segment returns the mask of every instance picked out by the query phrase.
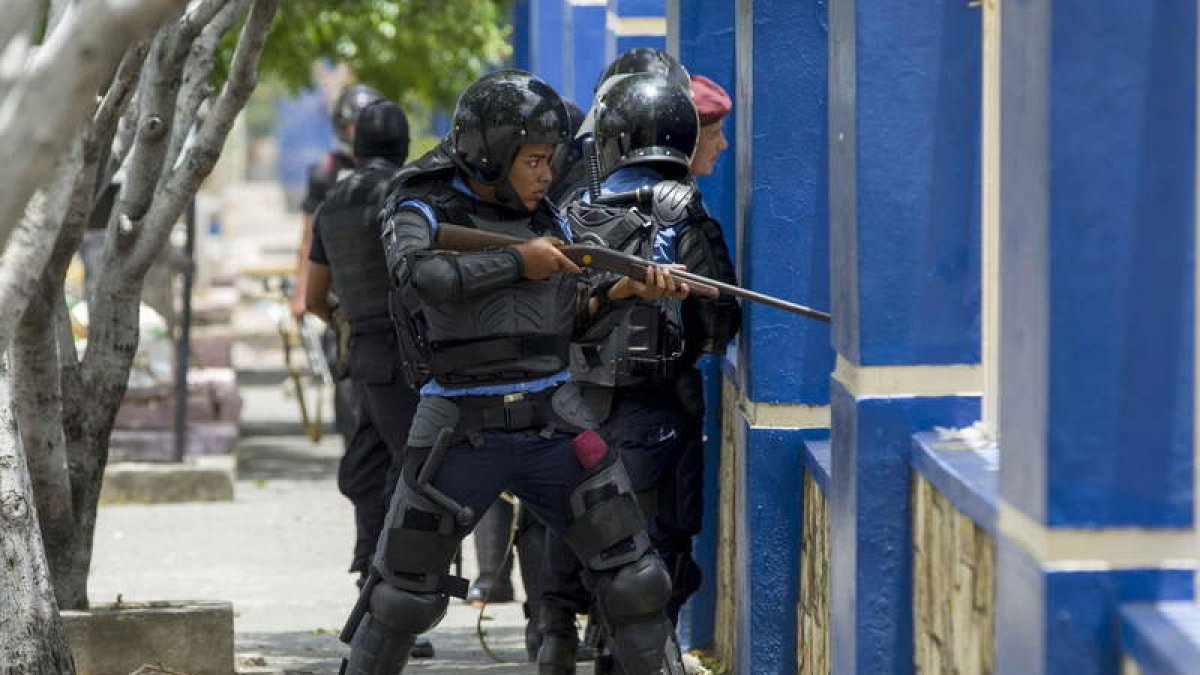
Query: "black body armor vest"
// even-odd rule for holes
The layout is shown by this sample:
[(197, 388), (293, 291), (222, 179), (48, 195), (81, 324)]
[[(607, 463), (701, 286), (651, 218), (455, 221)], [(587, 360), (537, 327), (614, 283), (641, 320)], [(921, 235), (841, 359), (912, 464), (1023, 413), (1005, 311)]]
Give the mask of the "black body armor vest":
[[(681, 299), (669, 298), (654, 302), (633, 298), (613, 305), (598, 317), (571, 347), (570, 364), (573, 379), (581, 383), (612, 387), (655, 386), (674, 381), (684, 367), (684, 334)], [(658, 190), (650, 208), (594, 205), (578, 201), (568, 207), (567, 216), (578, 238), (599, 239), (610, 248), (648, 260), (652, 259), (654, 241), (660, 228), (674, 226), (687, 217), (686, 210), (665, 211), (657, 202), (672, 191)], [(609, 284), (603, 283), (601, 287), (605, 293)]]
[[(432, 304), (421, 301), (402, 278), (392, 305), (406, 359), (423, 358), (428, 361), (427, 372), (443, 385), (456, 387), (519, 382), (555, 374), (567, 368), (567, 352), (574, 326), (577, 301), (577, 281), (573, 276), (559, 273), (544, 281), (520, 280), (460, 301)], [(456, 171), (451, 159), (440, 147), (402, 169), (393, 179), (387, 212), (405, 208), (400, 203), (411, 198), (429, 204), (437, 221), (528, 239), (540, 236), (561, 236), (558, 213), (545, 198), (535, 213), (522, 213), (470, 197), (450, 185)], [(410, 254), (409, 270), (426, 256), (456, 256), (460, 254), (427, 250)]]
[(391, 289), (380, 234), (378, 211), (384, 200), (387, 182), (395, 169), (395, 164), (372, 158), (360, 169), (337, 184), (320, 208), (317, 225), (330, 263), (334, 291), (344, 314), (358, 333), (369, 323), (387, 325), (388, 296)]

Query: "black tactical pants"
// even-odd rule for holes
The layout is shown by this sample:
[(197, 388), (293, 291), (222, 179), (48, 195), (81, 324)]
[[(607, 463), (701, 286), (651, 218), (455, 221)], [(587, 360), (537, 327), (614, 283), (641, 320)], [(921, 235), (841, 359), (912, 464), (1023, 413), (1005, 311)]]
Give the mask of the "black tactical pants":
[[(677, 620), (681, 607), (700, 586), (700, 570), (691, 555), (691, 538), (701, 530), (703, 501), (703, 452), (700, 420), (686, 414), (676, 405), (660, 405), (667, 397), (657, 395), (623, 396), (618, 394), (609, 420), (600, 432), (619, 453), (627, 469), (648, 521), (651, 540), (672, 577), (673, 593), (665, 612), (674, 624)], [(561, 623), (570, 616), (572, 633), (574, 615), (587, 612), (591, 599), (580, 578), (581, 567), (577, 559), (562, 540), (551, 534), (547, 540), (547, 553), (542, 575), (542, 602)], [(544, 628), (562, 633), (568, 626), (554, 625)]]
[(356, 426), (339, 465), (338, 488), (355, 506), (356, 542), (350, 571), (363, 573), (367, 571), (383, 526), (390, 498), (402, 465), (405, 443), (419, 396), (396, 373), (398, 358), (390, 331), (353, 335), (351, 343), (350, 370), (359, 405)]

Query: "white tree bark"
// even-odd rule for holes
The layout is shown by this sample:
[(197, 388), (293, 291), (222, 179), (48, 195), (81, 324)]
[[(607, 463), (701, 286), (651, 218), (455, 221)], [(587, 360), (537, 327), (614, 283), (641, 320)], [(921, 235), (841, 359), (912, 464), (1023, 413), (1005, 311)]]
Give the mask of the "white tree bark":
[(67, 675), (75, 672), (52, 591), (29, 480), (17, 429), (9, 390), (10, 376), (4, 360), (0, 357), (0, 563), (0, 625), (0, 654), (3, 658), (2, 672), (35, 675)]
[[(142, 23), (155, 7), (161, 17), (173, 7), (189, 3), (188, 12), (126, 55), (98, 107), (89, 97), (69, 98), (84, 78), (56, 75), (62, 81), (42, 83), (60, 93), (47, 112), (83, 100), (81, 119), (96, 111), (77, 148), (83, 149), (72, 153), (73, 173), (65, 169), (53, 188), (31, 208), (31, 216), (0, 261), (0, 346), (9, 344), (13, 321), (33, 291), (36, 303), (52, 310), (24, 317), (11, 350), (23, 381), (14, 391), (28, 444), (30, 467), (39, 502), (57, 524), (70, 512), (72, 537), (47, 540), (60, 607), (87, 607), (86, 587), (100, 485), (108, 454), (108, 441), (138, 343), (138, 307), (146, 271), (166, 242), (185, 205), (214, 166), (234, 120), (255, 86), (258, 60), (280, 0), (194, 0), (190, 3), (145, 0), (136, 19)], [(107, 185), (113, 170), (126, 164), (126, 190), (110, 221), (101, 273), (91, 308), (88, 348), (81, 360), (75, 353), (61, 296), (63, 278), (100, 185)], [(20, 84), (0, 106), (0, 142), (15, 138), (20, 124), (55, 127), (43, 110), (29, 116), (31, 93)], [(73, 52), (56, 39), (83, 30), (78, 24), (84, 8), (74, 4), (24, 76), (38, 72), (51, 77), (42, 56), (57, 52), (97, 60), (95, 44)], [(226, 84), (215, 96), (207, 85), (218, 41), (245, 16)], [(81, 0), (92, 28), (105, 25), (94, 7), (128, 10), (135, 0)], [(0, 245), (10, 233), (3, 214), (20, 190), (0, 192)], [(123, 30), (104, 38), (108, 44), (130, 45), (130, 35), (145, 35), (148, 30)], [(203, 123), (196, 124), (196, 113), (205, 97), (213, 102)], [(0, 601), (16, 581), (0, 576)], [(70, 200), (53, 202), (65, 183)], [(0, 638), (9, 629), (0, 610)], [(0, 165), (0, 179), (17, 170)], [(26, 164), (19, 168), (35, 175), (40, 169)], [(21, 191), (26, 174), (13, 174)], [(45, 214), (47, 198), (54, 204), (54, 214)], [(32, 504), (25, 478), (24, 503)], [(185, 146), (183, 138), (194, 129), (192, 142)], [(0, 453), (0, 479), (7, 475)]]
[[(6, 350), (39, 278), (60, 279), (77, 247), (93, 203), (97, 169), (102, 159), (102, 149), (111, 147), (121, 109), (127, 103), (145, 55), (145, 45), (133, 47), (123, 60), (113, 81), (95, 113), (92, 125), (76, 138), (71, 150), (60, 162), (46, 191), (35, 194), (9, 243), (0, 256), (0, 351)], [(54, 263), (45, 275), (48, 261)]]
[(8, 90), (0, 107), (0, 145), (10, 157), (20, 157), (23, 161), (0, 165), (0, 185), (7, 186), (0, 193), (0, 250), (4, 246), (33, 192), (46, 181), (54, 164), (86, 120), (96, 96), (104, 88), (126, 49), (152, 31), (173, 12), (186, 5), (186, 0), (86, 0), (72, 6), (29, 63), (22, 76)]
[(0, 23), (0, 97), (4, 94), (9, 83), (19, 75), (31, 37), (32, 32), (36, 29), (37, 21), (42, 10), (41, 3), (34, 0), (10, 0), (4, 8), (5, 20)]
[[(231, 0), (232, 10), (221, 9), (213, 17), (211, 26), (226, 18), (237, 18), (249, 6), (231, 64), (229, 77), (195, 134), (193, 142), (174, 156), (164, 151), (172, 147), (162, 138), (146, 138), (141, 134), (150, 118), (157, 117), (164, 132), (175, 128), (179, 100), (182, 71), (190, 64), (209, 62), (217, 41), (198, 39), (199, 29), (193, 31), (193, 43), (182, 59), (172, 42), (186, 31), (179, 24), (161, 33), (144, 69), (138, 91), (161, 84), (159, 91), (174, 88), (176, 100), (138, 94), (139, 131), (126, 174), (133, 183), (110, 221), (101, 274), (90, 309), (88, 346), (77, 371), (64, 361), (63, 381), (64, 421), (78, 529), (73, 574), (85, 579), (90, 560), (96, 505), (113, 422), (127, 383), (130, 367), (138, 340), (138, 308), (146, 272), (165, 244), (173, 226), (204, 178), (211, 172), (234, 121), (255, 86), (258, 63), (269, 27), (278, 9), (279, 0)], [(181, 128), (191, 127), (195, 121), (177, 120)]]
[(51, 255), (62, 224), (70, 189), (82, 165), (82, 147), (78, 143), (55, 170), (53, 179), (47, 190), (35, 193), (0, 259), (0, 352), (4, 351), (11, 340), (17, 325)]

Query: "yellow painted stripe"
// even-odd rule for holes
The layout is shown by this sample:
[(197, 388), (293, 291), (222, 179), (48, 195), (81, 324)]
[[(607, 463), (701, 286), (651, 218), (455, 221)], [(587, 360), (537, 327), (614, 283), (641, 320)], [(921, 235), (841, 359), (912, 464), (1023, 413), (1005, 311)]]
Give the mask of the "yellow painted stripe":
[(755, 402), (742, 399), (739, 403), (740, 412), (750, 426), (758, 428), (803, 429), (828, 429), (831, 425), (831, 409), (829, 405), (784, 404)]
[(623, 17), (610, 12), (607, 16), (607, 25), (609, 30), (617, 36), (637, 36), (641, 35), (658, 36), (665, 36), (667, 31), (667, 21), (665, 17)]
[(1012, 505), (1002, 501), (999, 516), (1000, 530), (1006, 538), (1015, 543), (1047, 568), (1064, 571), (1101, 571), (1113, 569), (1147, 568), (1168, 569), (1196, 569), (1200, 555), (1200, 538), (1193, 529), (1104, 528), (1088, 529), (1050, 528), (1034, 520)]
[(984, 392), (982, 419), (985, 428), (995, 437), (999, 426), (1000, 358), (1000, 225), (1001, 219), (1000, 182), (1001, 164), (1000, 45), (1001, 29), (999, 8), (993, 3), (984, 3), (983, 9), (982, 104), (982, 195), (981, 199), (983, 244), (982, 249), (982, 287), (983, 305), (982, 320), (983, 336)]
[(978, 364), (925, 365), (913, 366), (859, 366), (838, 355), (833, 377), (857, 399), (872, 398), (950, 396), (980, 396), (983, 388), (983, 368)]

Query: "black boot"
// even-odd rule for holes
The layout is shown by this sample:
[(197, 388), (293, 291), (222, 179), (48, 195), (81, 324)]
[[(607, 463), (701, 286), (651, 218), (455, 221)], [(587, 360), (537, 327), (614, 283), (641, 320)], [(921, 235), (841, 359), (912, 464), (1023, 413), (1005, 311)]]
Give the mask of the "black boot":
[(412, 658), (433, 658), (435, 654), (434, 646), (429, 638), (423, 635), (416, 637), (413, 648), (410, 653)]
[(576, 654), (578, 642), (578, 636), (575, 625), (575, 617), (571, 611), (558, 607), (543, 605), (540, 611), (539, 627), (542, 637), (537, 659), (539, 675), (574, 675), (576, 671)]
[(512, 556), (505, 560), (513, 510), (511, 504), (503, 500), (497, 500), (485, 513), (474, 530), (475, 546), (480, 575), (471, 585), (466, 600), (470, 604), (480, 604), (486, 599), (488, 603), (505, 603), (514, 601), (514, 592), (511, 580)]

